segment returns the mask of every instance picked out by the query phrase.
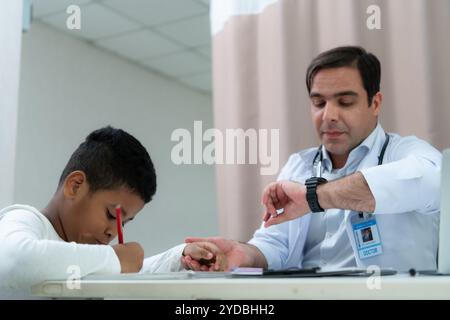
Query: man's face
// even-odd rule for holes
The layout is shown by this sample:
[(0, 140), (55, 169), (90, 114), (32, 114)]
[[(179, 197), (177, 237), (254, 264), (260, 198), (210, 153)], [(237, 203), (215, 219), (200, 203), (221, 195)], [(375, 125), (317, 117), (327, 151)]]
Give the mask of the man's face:
[(145, 203), (138, 195), (123, 187), (112, 190), (100, 190), (93, 193), (89, 192), (89, 187), (85, 179), (77, 177), (70, 177), (75, 179), (74, 180), (66, 182), (64, 191), (66, 198), (64, 209), (61, 219), (64, 231), (68, 241), (74, 241), (78, 243), (95, 244), (107, 244), (117, 236), (116, 213), (115, 206), (120, 204), (122, 211), (122, 223), (126, 223), (134, 218), (139, 211), (144, 207)]
[(360, 144), (371, 132), (375, 128), (377, 121), (377, 117), (380, 110), (382, 98), (381, 92), (375, 95), (369, 109), (367, 93), (364, 88), (359, 72), (356, 68), (348, 67), (341, 67), (321, 70), (315, 75), (312, 83), (310, 95), (312, 119), (321, 142), (332, 156), (342, 156), (347, 157), (351, 150)]

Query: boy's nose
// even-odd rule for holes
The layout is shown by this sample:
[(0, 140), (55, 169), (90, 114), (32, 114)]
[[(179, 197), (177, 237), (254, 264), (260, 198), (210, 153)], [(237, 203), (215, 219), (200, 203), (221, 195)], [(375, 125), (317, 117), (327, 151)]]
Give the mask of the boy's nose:
[(111, 241), (117, 234), (117, 230), (115, 230), (115, 228), (108, 227), (105, 231), (105, 235), (107, 236), (109, 241)]

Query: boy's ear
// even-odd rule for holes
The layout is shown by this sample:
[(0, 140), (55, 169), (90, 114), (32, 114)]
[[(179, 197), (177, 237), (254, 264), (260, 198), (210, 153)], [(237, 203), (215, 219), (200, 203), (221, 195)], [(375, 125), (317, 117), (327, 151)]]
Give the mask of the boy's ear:
[(85, 194), (90, 190), (88, 185), (86, 176), (84, 172), (77, 170), (79, 171), (74, 171), (69, 174), (64, 181), (63, 190), (64, 195), (66, 198), (73, 199), (78, 196)]

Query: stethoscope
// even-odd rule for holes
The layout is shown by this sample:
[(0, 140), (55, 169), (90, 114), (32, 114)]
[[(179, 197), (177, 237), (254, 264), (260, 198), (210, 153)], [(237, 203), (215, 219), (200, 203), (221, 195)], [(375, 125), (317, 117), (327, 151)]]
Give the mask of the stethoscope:
[[(323, 154), (322, 150), (324, 145), (320, 145), (318, 148), (313, 160), (313, 175), (316, 177), (322, 177), (322, 170), (323, 164), (322, 166), (323, 160)], [(378, 159), (378, 165), (382, 165), (384, 156), (386, 150), (389, 143), (390, 137), (387, 133), (385, 133), (386, 139), (383, 146), (379, 156)]]
[[(322, 171), (323, 153), (322, 151), (323, 145), (320, 145), (317, 151), (313, 160), (313, 176), (315, 173), (315, 177), (322, 177)], [(379, 156), (378, 157), (378, 165), (381, 165), (383, 162), (385, 152), (389, 143), (390, 137), (386, 132), (385, 134), (386, 138)], [(366, 214), (362, 212), (359, 212), (358, 214), (360, 218), (365, 218), (372, 215), (373, 214), (369, 213)]]

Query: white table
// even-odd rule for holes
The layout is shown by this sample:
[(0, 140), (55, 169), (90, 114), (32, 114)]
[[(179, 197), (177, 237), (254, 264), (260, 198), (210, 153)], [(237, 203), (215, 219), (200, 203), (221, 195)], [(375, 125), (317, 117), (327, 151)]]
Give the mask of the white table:
[(80, 289), (70, 289), (67, 285), (65, 280), (47, 281), (32, 288), (33, 295), (43, 297), (67, 298), (158, 299), (320, 299), (450, 299), (450, 276), (420, 276), (398, 275), (381, 277), (378, 283), (375, 278), (357, 277), (288, 278), (257, 279), (253, 278), (189, 278), (181, 275), (178, 279), (169, 279), (168, 277), (151, 275), (122, 275), (110, 278), (93, 276), (80, 280)]

